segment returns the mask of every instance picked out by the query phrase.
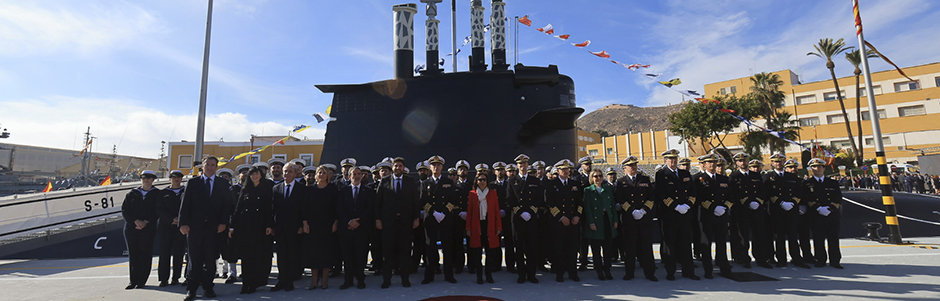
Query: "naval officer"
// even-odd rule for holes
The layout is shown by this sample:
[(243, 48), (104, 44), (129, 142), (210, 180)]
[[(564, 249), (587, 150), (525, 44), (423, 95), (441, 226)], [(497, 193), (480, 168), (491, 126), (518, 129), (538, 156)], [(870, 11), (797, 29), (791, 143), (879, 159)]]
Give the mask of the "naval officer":
[[(179, 233), (178, 218), (178, 214), (182, 196), (185, 188), (182, 184), (183, 173), (179, 170), (174, 170), (170, 172), (170, 186), (163, 190), (156, 207), (159, 217), (157, 225), (159, 244), (158, 278), (160, 282), (160, 287), (164, 287), (170, 284), (174, 285), (178, 285), (182, 273), (183, 263), (183, 257), (185, 253), (185, 236)], [(171, 277), (171, 259), (172, 261), (172, 279)], [(172, 282), (168, 283), (171, 278)]]
[[(507, 202), (512, 208), (513, 224), (515, 228), (517, 264), (519, 267), (517, 283), (523, 283), (527, 280), (533, 283), (539, 283), (535, 276), (538, 259), (541, 253), (537, 248), (539, 233), (538, 214), (539, 208), (544, 205), (544, 191), (538, 179), (525, 173), (520, 174), (510, 178), (507, 190)], [(529, 169), (529, 156), (521, 154), (514, 159), (520, 171)]]
[(565, 272), (572, 281), (580, 281), (577, 269), (577, 259), (579, 246), (581, 239), (581, 229), (580, 222), (583, 214), (584, 198), (581, 183), (570, 179), (569, 176), (574, 164), (569, 160), (563, 159), (554, 165), (559, 173), (558, 178), (544, 183), (547, 212), (546, 216), (549, 221), (549, 227), (543, 231), (551, 234), (553, 256), (551, 257), (552, 267), (556, 275), (556, 281), (563, 282)]
[[(812, 178), (803, 182), (802, 189), (809, 207), (808, 214), (816, 214), (813, 232), (813, 240), (815, 255), (815, 267), (824, 267), (828, 258), (831, 267), (842, 269), (841, 260), (842, 256), (839, 245), (839, 239), (842, 193), (838, 182), (829, 178), (825, 177), (825, 162), (817, 157), (810, 160), (809, 165), (812, 170)], [(828, 242), (828, 249), (825, 247)]]
[(420, 185), (420, 203), (422, 207), (421, 214), (424, 218), (426, 236), (425, 242), (426, 260), (427, 264), (422, 285), (434, 281), (435, 272), (439, 267), (440, 263), (439, 259), (440, 255), (436, 242), (440, 240), (443, 251), (443, 271), (445, 282), (456, 283), (454, 276), (454, 266), (456, 261), (454, 249), (459, 243), (455, 242), (462, 236), (455, 232), (464, 230), (457, 227), (458, 212), (457, 201), (458, 203), (457, 188), (452, 180), (443, 176), (443, 165), (445, 161), (443, 157), (435, 155), (426, 160), (430, 165), (431, 176)]
[(727, 241), (728, 225), (730, 218), (730, 209), (734, 206), (730, 198), (731, 188), (728, 177), (723, 174), (717, 169), (718, 161), (718, 155), (713, 153), (699, 157), (699, 161), (703, 167), (703, 171), (693, 176), (694, 187), (698, 208), (700, 228), (702, 232), (702, 258), (705, 279), (713, 279), (713, 266), (711, 250), (713, 242), (715, 246), (715, 257), (714, 264), (719, 267), (721, 275), (725, 277), (730, 277), (731, 267), (727, 257)]
[(156, 206), (161, 200), (162, 194), (160, 190), (153, 187), (153, 183), (156, 178), (155, 172), (151, 170), (145, 170), (140, 174), (141, 186), (131, 190), (127, 193), (122, 205), (122, 215), (125, 221), (125, 225), (123, 230), (129, 258), (129, 274), (130, 282), (125, 289), (143, 288), (148, 280), (152, 266), (153, 247), (157, 231), (157, 222), (159, 217)]
[(679, 169), (678, 162), (678, 150), (672, 149), (660, 154), (664, 159), (665, 167), (657, 171), (655, 184), (659, 217), (661, 222), (664, 251), (662, 256), (667, 274), (667, 280), (675, 280), (676, 262), (682, 264), (682, 276), (694, 280), (700, 279), (694, 272), (691, 250), (692, 239), (691, 234), (691, 209), (696, 203), (691, 175), (688, 170)]
[(645, 277), (651, 281), (658, 281), (654, 274), (656, 270), (652, 248), (654, 227), (652, 221), (655, 214), (655, 201), (654, 188), (649, 176), (639, 173), (638, 165), (638, 158), (634, 156), (628, 156), (621, 163), (625, 175), (615, 182), (615, 202), (621, 204), (622, 211), (620, 229), (622, 238), (622, 246), (624, 255), (623, 260), (625, 268), (624, 280), (630, 280), (634, 278), (635, 265), (638, 260), (644, 272)]

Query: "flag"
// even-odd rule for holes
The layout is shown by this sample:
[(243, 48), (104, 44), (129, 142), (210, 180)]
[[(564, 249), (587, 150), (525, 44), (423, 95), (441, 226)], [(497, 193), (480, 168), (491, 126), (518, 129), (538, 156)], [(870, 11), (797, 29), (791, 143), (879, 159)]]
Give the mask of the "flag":
[(899, 74), (900, 74), (906, 78), (911, 81), (915, 81), (909, 77), (903, 72), (901, 68), (890, 60), (876, 49), (872, 44), (867, 41), (865, 41), (865, 45), (867, 46), (880, 57), (886, 62), (894, 67), (895, 67)]
[(563, 34), (565, 35), (555, 35), (554, 37), (562, 40), (566, 40), (571, 36), (567, 34)]
[(697, 96), (701, 96), (697, 91), (691, 90), (685, 90), (686, 93), (692, 95)]
[(312, 126), (301, 125), (303, 124), (296, 126), (292, 129), (291, 133), (298, 133), (303, 131), (311, 127)]
[(43, 190), (40, 192), (45, 193), (52, 191), (53, 187), (52, 186), (51, 180), (50, 182), (47, 182), (47, 184)]
[(599, 52), (590, 52), (589, 50), (590, 53), (595, 55), (596, 56), (603, 58), (610, 58), (610, 55), (606, 53), (606, 50), (603, 50)]
[(483, 29), (484, 33), (488, 32), (490, 29), (490, 24), (486, 24)]
[(111, 179), (110, 175), (109, 175), (99, 183), (99, 186), (104, 186), (111, 185)]
[(317, 121), (317, 123), (321, 123), (325, 121), (324, 117), (319, 113), (314, 113), (313, 115)]
[(518, 19), (518, 23), (519, 22), (527, 26), (531, 26), (532, 22), (528, 17), (527, 15), (526, 15), (521, 18)]
[(675, 78), (668, 81), (662, 81), (658, 82), (668, 87), (670, 87), (681, 84), (682, 83), (680, 79), (679, 78)]
[(414, 73), (419, 74), (421, 70), (425, 69), (425, 65), (421, 64), (418, 64), (414, 69)]
[(735, 111), (731, 109), (719, 109), (719, 111), (727, 113), (735, 113)]
[(576, 47), (583, 48), (589, 45), (590, 45), (591, 41), (589, 40), (584, 41), (586, 42), (580, 43), (576, 43), (578, 44), (572, 43), (572, 45)]
[(280, 139), (273, 144), (276, 144), (285, 145), (285, 141), (284, 140), (288, 138), (286, 137)]
[[(695, 98), (695, 100), (697, 100), (701, 102), (706, 104), (710, 102), (715, 103), (720, 103), (720, 101), (711, 99), (703, 98)], [(736, 118), (738, 118), (737, 115)], [(741, 119), (740, 117), (739, 119)]]
[(654, 79), (662, 75), (663, 74), (656, 74), (648, 73), (643, 75), (649, 78)]
[(640, 68), (649, 68), (650, 66), (650, 65), (632, 64), (628, 65), (623, 65), (627, 68), (631, 70), (636, 70)]
[[(462, 47), (466, 45), (472, 41), (472, 40), (471, 36), (467, 35), (463, 40), (463, 42), (461, 46)], [(459, 54), (459, 51), (458, 52)]]
[(554, 33), (554, 30), (552, 25), (550, 24), (548, 24), (544, 27), (535, 29), (539, 31), (550, 35)]

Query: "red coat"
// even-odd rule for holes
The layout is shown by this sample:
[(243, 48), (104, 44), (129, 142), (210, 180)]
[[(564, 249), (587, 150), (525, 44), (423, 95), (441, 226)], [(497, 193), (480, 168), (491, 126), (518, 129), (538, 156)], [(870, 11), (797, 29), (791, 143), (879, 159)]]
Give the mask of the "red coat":
[[(500, 247), (500, 241), (497, 231), (502, 231), (502, 225), (499, 211), (500, 209), (496, 189), (489, 189), (486, 197), (487, 203), (487, 215), (488, 231), (487, 235), (489, 248), (496, 248)], [(466, 231), (470, 231), (470, 248), (481, 248), (480, 239), (480, 209), (479, 200), (476, 189), (469, 191), (467, 213)]]

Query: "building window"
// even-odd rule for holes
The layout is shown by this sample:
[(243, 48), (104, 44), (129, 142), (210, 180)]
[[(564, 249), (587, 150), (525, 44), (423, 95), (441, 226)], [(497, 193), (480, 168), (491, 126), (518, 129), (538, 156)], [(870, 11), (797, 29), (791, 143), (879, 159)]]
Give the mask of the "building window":
[(584, 147), (579, 146), (578, 149), (578, 150), (583, 152), (583, 150), (584, 152), (586, 148)]
[[(823, 94), (824, 98), (824, 101), (833, 101), (838, 99), (836, 93), (837, 92), (829, 92)], [(841, 95), (844, 100), (845, 97), (845, 92), (843, 91), (841, 91)]]
[(248, 164), (252, 164), (260, 162), (260, 155), (259, 155), (255, 154), (257, 155), (252, 155), (250, 156)]
[(589, 155), (593, 156), (597, 156), (598, 155), (598, 151), (596, 150), (590, 150), (589, 153)]
[(179, 155), (178, 167), (176, 168), (183, 169), (191, 169), (193, 164), (193, 155)]
[(314, 155), (312, 154), (300, 154), (299, 158), (305, 162), (304, 165), (307, 166), (313, 166)]
[[(883, 143), (883, 145), (890, 145), (891, 143), (890, 137), (882, 137)], [(873, 145), (874, 138), (865, 138), (865, 145), (871, 146), (872, 145)]]
[(735, 94), (736, 92), (736, 86), (731, 86), (729, 87), (725, 87), (720, 89), (720, 94), (724, 95), (727, 94)]
[(895, 83), (895, 92), (900, 92), (920, 89), (919, 82), (919, 81), (914, 80), (916, 81), (910, 81), (898, 83)]
[(805, 104), (816, 103), (816, 95), (808, 95), (804, 96), (800, 96), (796, 98), (796, 102), (798, 105)]
[[(876, 85), (878, 86), (873, 86), (873, 91), (874, 95), (878, 95), (882, 94), (882, 89), (880, 85)], [(860, 87), (858, 95), (861, 97), (866, 97), (867, 95), (867, 89), (864, 87)]]
[(813, 126), (821, 124), (818, 117), (809, 117), (807, 118), (803, 118), (799, 119), (800, 125), (801, 126)]
[(831, 146), (836, 148), (843, 149), (850, 148), (851, 146), (851, 142), (848, 140), (838, 140), (836, 141), (831, 141)]
[(911, 116), (920, 115), (924, 115), (926, 114), (924, 105), (918, 105), (914, 106), (902, 107), (898, 108), (899, 114), (900, 117)]
[(936, 77), (935, 80), (935, 87), (940, 87), (940, 77)]
[(287, 161), (287, 155), (285, 154), (274, 154), (273, 156), (272, 154), (272, 159), (280, 159), (286, 161)]
[[(879, 109), (878, 112), (878, 117), (879, 119), (883, 119), (887, 118), (886, 113), (887, 112), (883, 109)], [(860, 114), (862, 114), (862, 120), (870, 120), (870, 115), (868, 111), (864, 111)]]
[(613, 148), (607, 148), (607, 154), (613, 154)]
[(834, 124), (841, 123), (845, 122), (845, 120), (841, 114), (835, 114), (833, 115), (827, 115), (827, 123), (830, 124)]

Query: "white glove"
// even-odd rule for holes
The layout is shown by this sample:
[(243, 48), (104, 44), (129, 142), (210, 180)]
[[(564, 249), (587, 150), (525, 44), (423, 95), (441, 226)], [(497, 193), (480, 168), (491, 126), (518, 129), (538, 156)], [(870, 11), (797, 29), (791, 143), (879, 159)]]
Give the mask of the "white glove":
[(635, 220), (639, 220), (643, 218), (644, 217), (646, 213), (645, 210), (641, 209), (637, 209), (632, 212), (632, 215)]
[(523, 212), (520, 216), (524, 221), (529, 221), (531, 218), (531, 214), (527, 212)]
[(420, 213), (421, 219), (425, 219), (427, 216), (427, 212), (425, 210), (421, 210)]
[(506, 211), (504, 210), (500, 210), (500, 217), (503, 218), (506, 216)]
[(725, 214), (726, 212), (726, 208), (723, 206), (718, 206), (713, 210), (713, 214), (716, 216), (720, 216), (719, 217)]
[(675, 210), (681, 214), (685, 214), (692, 208), (688, 205), (686, 204), (683, 204), (676, 206)]
[(831, 212), (828, 206), (822, 206), (817, 209), (817, 211), (820, 215), (824, 216), (828, 216)]
[(445, 217), (445, 214), (444, 214), (440, 212), (435, 211), (434, 210), (433, 215), (439, 224)]
[(753, 201), (749, 203), (749, 208), (753, 210), (757, 210), (759, 208), (760, 204), (758, 202), (754, 201)]
[(793, 209), (794, 205), (792, 202), (781, 202), (780, 205), (785, 211), (789, 211)]
[(460, 218), (463, 218), (461, 219), (466, 220), (467, 213), (464, 211), (465, 212), (461, 212), (458, 214)]
[(799, 213), (800, 215), (804, 215), (807, 212), (808, 208), (806, 205), (800, 205), (799, 208)]

